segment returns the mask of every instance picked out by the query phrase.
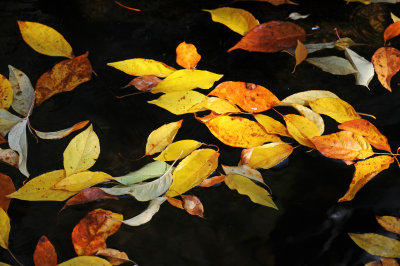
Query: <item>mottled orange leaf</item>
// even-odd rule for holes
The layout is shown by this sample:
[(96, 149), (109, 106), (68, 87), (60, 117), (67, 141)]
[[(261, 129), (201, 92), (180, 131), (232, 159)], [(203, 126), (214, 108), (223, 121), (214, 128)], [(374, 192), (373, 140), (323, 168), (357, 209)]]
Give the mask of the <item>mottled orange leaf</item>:
[(191, 195), (181, 195), (181, 196), (183, 200), (183, 206), (186, 211), (190, 214), (192, 215), (196, 215), (202, 218), (204, 218), (203, 213), (204, 213), (204, 209), (202, 204), (198, 197)]
[(103, 249), (96, 252), (96, 255), (105, 257), (112, 265), (119, 265), (128, 262), (132, 262), (129, 258), (125, 252), (122, 252), (118, 250), (109, 248), (105, 248), (107, 249)]
[(398, 234), (400, 234), (400, 218), (395, 217), (391, 216), (376, 216), (376, 218), (379, 224), (388, 231)]
[(91, 255), (98, 251), (107, 247), (105, 242), (108, 237), (118, 231), (122, 223), (123, 217), (121, 214), (111, 212), (111, 211), (100, 209), (95, 209), (87, 214), (74, 228), (72, 234), (72, 241), (76, 252), (78, 256), (87, 255)]
[(171, 197), (168, 197), (167, 201), (173, 206), (181, 209), (184, 209), (183, 205), (183, 201), (179, 199)]
[(252, 113), (256, 113), (265, 111), (271, 108), (275, 105), (280, 103), (279, 99), (271, 92), (269, 90), (262, 86), (251, 83), (227, 81), (219, 84), (209, 95), (216, 96), (220, 98), (226, 99), (232, 103), (238, 105), (242, 109), (247, 112)]
[(314, 144), (312, 143), (311, 138), (321, 135), (316, 125), (310, 120), (302, 116), (297, 115), (293, 114), (287, 114), (289, 115), (284, 115), (284, 119), (286, 123), (287, 129), (289, 133), (296, 141), (305, 146), (312, 148), (314, 148)]
[(381, 47), (376, 51), (372, 57), (371, 61), (373, 64), (379, 80), (381, 82), (382, 86), (386, 88), (387, 90), (392, 91), (390, 86), (390, 82), (392, 78), (400, 69), (400, 51), (392, 47)]
[(86, 203), (94, 201), (101, 199), (113, 199), (117, 200), (120, 198), (108, 194), (101, 189), (97, 187), (90, 187), (92, 188), (88, 188), (84, 189), (74, 196), (69, 199), (65, 204), (61, 210), (65, 209), (65, 208), (70, 206), (75, 205)]
[(373, 124), (368, 121), (364, 119), (355, 119), (357, 120), (353, 120), (345, 122), (339, 125), (338, 126), (339, 129), (350, 131), (361, 135), (365, 137), (370, 144), (374, 147), (378, 149), (383, 150), (390, 152), (391, 152), (391, 149), (388, 143), (387, 139)]
[(50, 72), (44, 73), (38, 80), (35, 87), (36, 95), (36, 104), (39, 105), (44, 101), (52, 96), (61, 92), (71, 91), (72, 90), (79, 85), (90, 80), (91, 79), (92, 67), (88, 58), (88, 52), (80, 56), (70, 59), (62, 61), (55, 65)]
[(344, 196), (337, 201), (339, 202), (348, 201), (352, 200), (358, 191), (368, 182), (379, 173), (384, 170), (387, 169), (394, 160), (394, 158), (386, 155), (381, 155), (383, 156), (378, 156), (364, 160), (365, 161), (360, 161), (355, 164), (355, 172), (351, 183), (348, 190)]
[(219, 175), (221, 176), (216, 176), (209, 178), (206, 179), (202, 181), (203, 182), (198, 185), (201, 187), (210, 187), (216, 184), (223, 182), (225, 178), (225, 175)]
[(182, 42), (177, 46), (176, 51), (176, 60), (177, 64), (183, 67), (188, 69), (192, 69), (196, 67), (201, 58), (201, 54), (198, 54), (196, 47), (192, 44), (184, 42)]
[(271, 21), (259, 25), (254, 28), (243, 37), (238, 43), (228, 50), (228, 52), (237, 49), (241, 49), (249, 51), (260, 52), (276, 52), (284, 50), (289, 48), (296, 47), (298, 38), (302, 43), (305, 39), (306, 34), (304, 29), (299, 26), (295, 24), (290, 22), (276, 21)]
[(384, 32), (384, 39), (385, 43), (386, 41), (391, 39), (399, 35), (400, 33), (400, 23), (398, 22), (394, 22), (387, 27)]
[(399, 265), (396, 260), (397, 259), (391, 258), (389, 258), (381, 257), (380, 260), (374, 261), (369, 262), (364, 265), (367, 266), (399, 266)]
[(7, 211), (8, 208), (11, 200), (12, 199), (5, 196), (12, 193), (15, 191), (15, 187), (13, 182), (11, 178), (8, 176), (4, 174), (0, 173), (0, 208), (1, 208), (5, 211)]
[(35, 266), (56, 266), (57, 264), (57, 254), (54, 247), (50, 241), (49, 241), (45, 235), (43, 235), (39, 240), (33, 255)]
[(157, 77), (158, 76), (152, 75), (145, 75), (134, 78), (130, 81), (124, 88), (131, 86), (133, 86), (140, 91), (149, 91), (158, 85), (162, 80)]
[(327, 157), (332, 158), (350, 161), (358, 159), (363, 159), (373, 155), (372, 149), (370, 145), (361, 135), (354, 133), (350, 131), (339, 131), (341, 132), (334, 133), (327, 135), (320, 136), (316, 136), (311, 139), (317, 150)]

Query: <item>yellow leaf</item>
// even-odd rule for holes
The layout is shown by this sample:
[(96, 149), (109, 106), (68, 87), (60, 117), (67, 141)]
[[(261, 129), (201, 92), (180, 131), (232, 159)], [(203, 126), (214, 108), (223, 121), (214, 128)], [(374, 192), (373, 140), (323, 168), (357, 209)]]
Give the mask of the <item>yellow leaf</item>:
[(277, 206), (275, 205), (269, 192), (261, 187), (257, 185), (247, 178), (240, 175), (226, 175), (224, 181), (229, 188), (233, 190), (233, 189), (237, 190), (239, 194), (246, 195), (254, 202), (268, 207), (271, 207), (278, 210)]
[(380, 235), (372, 233), (358, 234), (353, 233), (349, 233), (349, 235), (354, 242), (361, 248), (373, 255), (382, 256), (382, 257), (399, 258), (400, 256), (400, 241)]
[(293, 114), (289, 114), (284, 116), (285, 121), (287, 126), (287, 129), (290, 135), (298, 142), (303, 145), (311, 148), (315, 148), (314, 144), (309, 140), (315, 136), (319, 136), (321, 135), (317, 127), (313, 122), (306, 118), (305, 117)]
[(100, 153), (100, 145), (99, 140), (96, 134), (93, 129), (91, 124), (86, 130), (74, 137), (68, 145), (63, 154), (64, 158), (64, 167), (66, 171), (67, 176), (89, 169), (90, 167), (94, 165)]
[(241, 156), (241, 164), (246, 164), (252, 168), (258, 169), (259, 168), (268, 169), (273, 167), (281, 162), (287, 158), (292, 152), (294, 148), (290, 145), (286, 143), (280, 142), (269, 143), (264, 145), (252, 148), (243, 150)]
[(261, 114), (255, 114), (254, 117), (257, 121), (259, 123), (260, 123), (268, 134), (275, 134), (283, 136), (291, 137), (286, 128), (283, 124), (276, 120), (268, 116)]
[(388, 231), (398, 234), (400, 234), (400, 219), (396, 217), (390, 216), (376, 216), (376, 218), (379, 224)]
[(178, 131), (181, 126), (183, 120), (179, 120), (181, 121), (174, 122), (167, 124), (166, 124), (151, 132), (147, 140), (146, 149), (146, 155), (151, 155), (162, 151), (167, 146), (172, 143), (173, 140)]
[(338, 122), (341, 123), (352, 120), (361, 118), (351, 105), (344, 101), (340, 99), (336, 98), (321, 98), (314, 101), (310, 101), (309, 103), (312, 110), (320, 114), (326, 115), (332, 118)]
[(112, 179), (112, 178), (113, 177), (108, 174), (103, 172), (98, 172), (85, 171), (81, 172), (70, 175), (56, 183), (54, 186), (54, 189), (60, 189), (64, 190), (77, 192), (102, 182)]
[(173, 197), (184, 193), (199, 184), (205, 179), (216, 169), (218, 165), (218, 161), (219, 153), (211, 149), (201, 149), (193, 151), (190, 155), (185, 158), (179, 163), (174, 171), (173, 176), (173, 181), (169, 189), (165, 195), (169, 197)]
[(248, 119), (240, 117), (223, 116), (219, 116), (206, 122), (206, 124), (212, 134), (222, 142), (227, 145), (234, 147), (250, 148), (253, 147), (258, 146), (266, 142), (279, 142), (280, 140), (279, 136), (269, 134), (257, 123)]
[(207, 97), (204, 101), (196, 105), (191, 108), (194, 112), (206, 110), (210, 110), (218, 114), (236, 113), (240, 113), (242, 111), (234, 105), (227, 101), (223, 99), (216, 97)]
[(0, 209), (0, 246), (4, 248), (4, 249), (8, 249), (8, 242), (10, 230), (10, 220), (6, 212), (1, 208)]
[(155, 157), (154, 160), (163, 161), (171, 161), (183, 158), (198, 148), (203, 144), (199, 142), (194, 140), (182, 140), (171, 144), (166, 147), (159, 156)]
[(72, 49), (70, 45), (61, 34), (52, 28), (48, 26), (38, 23), (34, 22), (22, 21), (17, 21), (21, 32), (22, 37), (27, 44), (33, 49), (38, 52), (50, 56), (60, 56), (69, 58), (73, 58), (74, 56)]
[(179, 115), (183, 114), (196, 112), (198, 110), (193, 110), (192, 107), (204, 101), (208, 97), (196, 91), (180, 91), (176, 92), (166, 93), (157, 99), (147, 102), (156, 105), (169, 111), (174, 114)]
[(320, 134), (321, 135), (323, 134), (325, 127), (324, 122), (322, 118), (319, 114), (308, 108), (302, 105), (296, 104), (292, 104), (291, 106), (297, 110), (300, 114), (308, 119), (314, 123), (317, 127)]
[(400, 18), (395, 15), (391, 12), (390, 15), (391, 13), (391, 17), (394, 23), (400, 21)]
[(0, 109), (7, 109), (11, 106), (13, 99), (13, 89), (11, 84), (7, 78), (0, 74)]
[(223, 75), (221, 75), (207, 71), (201, 70), (182, 69), (176, 71), (167, 77), (162, 81), (154, 88), (149, 92), (156, 93), (165, 93), (181, 91), (187, 91), (196, 88), (204, 89), (208, 89), (213, 86), (214, 82), (215, 82), (222, 78)]
[(213, 22), (218, 22), (223, 24), (229, 28), (233, 31), (238, 33), (243, 36), (259, 24), (259, 21), (249, 12), (243, 9), (227, 7), (218, 8), (213, 10), (208, 10), (204, 9), (203, 11), (209, 12), (211, 14)]
[(63, 190), (57, 190), (53, 189), (54, 185), (58, 182), (66, 177), (65, 170), (57, 170), (55, 171), (49, 172), (36, 177), (32, 179), (23, 186), (18, 190), (8, 195), (7, 197), (30, 201), (63, 201), (77, 193)]
[(126, 73), (127, 74), (134, 76), (153, 75), (159, 77), (166, 77), (175, 71), (176, 69), (156, 60), (139, 58), (133, 58), (135, 59), (130, 59), (111, 63), (107, 63), (107, 65), (113, 67)]
[(106, 260), (96, 256), (78, 256), (62, 263), (58, 264), (58, 266), (112, 266), (112, 264)]

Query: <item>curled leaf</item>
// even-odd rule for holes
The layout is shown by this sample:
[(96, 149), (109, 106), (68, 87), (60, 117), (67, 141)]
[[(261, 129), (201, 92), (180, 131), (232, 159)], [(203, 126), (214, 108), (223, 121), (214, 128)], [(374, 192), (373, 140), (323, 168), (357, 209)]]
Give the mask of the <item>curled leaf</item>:
[(76, 124), (69, 128), (53, 132), (43, 132), (36, 130), (33, 129), (38, 137), (42, 138), (43, 139), (59, 139), (63, 138), (67, 136), (71, 133), (80, 129), (81, 129), (86, 126), (89, 122), (89, 120), (85, 120), (87, 121), (82, 121)]
[(324, 121), (320, 115), (312, 110), (302, 105), (294, 104), (291, 105), (291, 106), (296, 109), (299, 113), (314, 123), (317, 127), (320, 134), (321, 135), (323, 134), (325, 127)]
[(219, 175), (221, 176), (216, 176), (208, 178), (202, 181), (199, 185), (201, 187), (210, 187), (215, 185), (216, 184), (223, 182), (225, 178), (225, 175)]
[(175, 71), (175, 69), (161, 62), (155, 60), (149, 59), (137, 58), (133, 58), (135, 59), (130, 59), (116, 62), (108, 63), (106, 65), (113, 67), (126, 73), (127, 74), (135, 76), (153, 75), (159, 77), (166, 77)]
[(202, 218), (204, 218), (204, 208), (199, 198), (195, 196), (191, 195), (181, 195), (181, 196), (183, 200), (183, 207), (188, 213), (192, 215), (196, 215)]
[(240, 163), (245, 164), (252, 168), (256, 169), (260, 168), (267, 169), (271, 168), (278, 164), (287, 158), (292, 152), (294, 148), (290, 145), (286, 143), (280, 142), (269, 143), (264, 145), (248, 149), (244, 149), (241, 154), (241, 159)]
[(131, 261), (125, 252), (122, 252), (118, 250), (109, 248), (105, 248), (96, 252), (96, 255), (105, 257), (112, 265), (118, 265), (122, 264), (126, 262), (131, 262)]
[(193, 106), (190, 110), (191, 111), (197, 112), (198, 111), (202, 111), (206, 109), (216, 113), (218, 114), (239, 113), (242, 111), (234, 105), (227, 101), (223, 99), (216, 97), (207, 97), (204, 101), (198, 104)]
[(365, 86), (369, 88), (368, 86), (370, 82), (374, 76), (374, 69), (373, 64), (353, 51), (346, 47), (345, 52), (345, 56), (357, 71), (358, 72), (354, 74), (356, 79), (356, 85), (360, 85)]
[(167, 201), (167, 197), (159, 197), (150, 201), (148, 208), (144, 211), (138, 215), (134, 217), (127, 220), (124, 220), (123, 223), (128, 225), (131, 226), (138, 226), (146, 223), (150, 221), (155, 214), (159, 211), (161, 203), (162, 204), (166, 199)]
[(176, 60), (177, 64), (183, 67), (188, 69), (192, 69), (196, 67), (201, 58), (200, 53), (199, 55), (196, 48), (193, 44), (185, 43), (187, 42), (182, 42), (177, 46), (176, 51), (176, 56), (177, 54)]
[(54, 247), (50, 241), (49, 241), (45, 235), (43, 235), (39, 240), (35, 249), (33, 256), (33, 258), (35, 265), (39, 266), (56, 266), (57, 264), (57, 254)]
[(167, 146), (172, 142), (178, 131), (181, 126), (183, 120), (166, 124), (151, 132), (149, 136), (148, 137), (146, 145), (146, 151), (145, 155), (151, 155), (162, 151)]

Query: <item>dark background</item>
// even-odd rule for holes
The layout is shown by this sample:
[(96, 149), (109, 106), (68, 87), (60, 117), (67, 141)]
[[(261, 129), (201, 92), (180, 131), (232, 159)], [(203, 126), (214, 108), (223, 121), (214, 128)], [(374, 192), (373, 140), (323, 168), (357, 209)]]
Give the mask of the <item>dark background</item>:
[[(137, 169), (152, 160), (148, 158), (135, 162), (124, 161), (116, 154), (120, 152), (131, 159), (143, 155), (146, 139), (150, 132), (163, 124), (184, 118), (183, 125), (176, 139), (193, 139), (219, 145), (221, 149), (220, 164), (235, 165), (239, 160), (240, 149), (230, 148), (220, 143), (207, 129), (190, 115), (176, 116), (145, 101), (159, 97), (145, 94), (119, 99), (114, 96), (134, 92), (134, 89), (119, 89), (133, 78), (109, 66), (105, 63), (134, 58), (149, 58), (161, 61), (178, 68), (175, 62), (175, 48), (182, 41), (195, 44), (202, 58), (197, 68), (225, 75), (220, 82), (229, 80), (251, 82), (267, 87), (280, 99), (300, 91), (320, 89), (331, 91), (354, 106), (358, 112), (373, 114), (377, 119), (373, 122), (388, 139), (393, 151), (400, 145), (398, 127), (400, 123), (400, 92), (398, 75), (392, 79), (393, 94), (382, 87), (375, 76), (369, 88), (354, 85), (354, 76), (334, 76), (303, 62), (293, 75), (294, 58), (285, 53), (253, 53), (240, 50), (226, 53), (242, 37), (223, 25), (212, 21), (209, 14), (201, 9), (213, 9), (224, 5), (228, 1), (141, 0), (120, 2), (143, 11), (135, 12), (120, 7), (110, 0), (20, 1), (2, 1), (0, 5), (0, 73), (8, 77), (8, 65), (12, 65), (27, 74), (34, 85), (39, 76), (63, 59), (38, 54), (22, 40), (16, 20), (41, 22), (58, 30), (72, 46), (77, 56), (89, 51), (89, 58), (97, 75), (71, 92), (56, 95), (34, 109), (31, 119), (32, 127), (42, 131), (53, 131), (63, 129), (83, 120), (90, 120), (101, 141), (101, 153), (98, 161), (91, 169), (119, 176)], [(197, 187), (190, 192), (200, 198), (205, 208), (205, 219), (192, 216), (165, 203), (150, 222), (138, 227), (124, 226), (107, 240), (108, 247), (124, 251), (140, 265), (361, 265), (376, 258), (357, 247), (348, 236), (348, 232), (376, 232), (395, 238), (399, 237), (382, 230), (375, 221), (375, 215), (387, 215), (400, 216), (399, 203), (400, 180), (398, 167), (394, 164), (367, 184), (351, 202), (337, 204), (337, 200), (346, 193), (355, 167), (320, 156), (318, 152), (310, 152), (305, 148), (297, 148), (283, 167), (263, 171), (264, 180), (271, 186), (278, 211), (252, 203), (248, 198), (228, 189), (225, 185), (206, 189)], [(227, 5), (248, 10), (262, 23), (272, 20), (286, 20), (290, 12), (311, 13), (308, 19), (295, 21), (308, 32), (307, 42), (336, 41), (337, 37), (333, 29), (337, 27), (340, 35), (365, 44), (352, 49), (369, 60), (376, 49), (383, 45), (383, 29), (391, 23), (390, 12), (400, 15), (400, 8), (396, 5), (386, 4), (366, 5), (341, 1), (297, 1), (300, 5), (282, 5), (277, 7), (261, 2), (238, 2)], [(64, 203), (54, 202), (32, 202), (13, 200), (8, 211), (11, 220), (10, 249), (25, 265), (33, 265), (32, 255), (40, 235), (46, 235), (56, 248), (59, 263), (76, 256), (71, 241), (71, 233), (74, 226), (92, 209), (102, 208), (123, 214), (125, 218), (134, 217), (148, 205), (127, 197), (116, 201), (103, 201), (69, 208), (56, 215)], [(28, 170), (33, 177), (52, 170), (62, 169), (62, 153), (69, 142), (77, 133), (57, 141), (36, 140), (29, 132)], [(0, 171), (10, 176), (19, 189), (24, 179), (16, 168), (0, 163)], [(343, 51), (329, 49), (310, 55), (315, 56), (337, 55), (343, 57)], [(0, 261), (16, 265), (6, 250), (0, 250)], [(337, 131), (337, 123), (325, 116), (328, 133)], [(320, 26), (320, 31), (312, 33), (311, 27)], [(398, 40), (393, 39), (393, 47), (400, 47)], [(282, 112), (296, 112), (282, 108)]]

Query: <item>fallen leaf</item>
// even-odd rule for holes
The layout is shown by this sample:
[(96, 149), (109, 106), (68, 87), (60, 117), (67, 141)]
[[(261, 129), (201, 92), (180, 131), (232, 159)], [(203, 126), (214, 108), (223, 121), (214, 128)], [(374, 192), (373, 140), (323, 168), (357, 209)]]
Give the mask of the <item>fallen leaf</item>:
[(354, 42), (351, 38), (347, 37), (343, 37), (335, 42), (335, 48), (337, 48), (339, 50), (345, 50), (347, 48), (351, 48), (349, 47), (362, 45), (364, 44), (359, 44)]
[(8, 249), (8, 245), (10, 229), (11, 228), (10, 224), (10, 220), (6, 212), (1, 208), (0, 209), (0, 246), (4, 248), (4, 249)]
[[(118, 250), (109, 248), (105, 248), (96, 252), (96, 255), (105, 257), (112, 265), (118, 265), (122, 264), (126, 262), (132, 262), (127, 255), (125, 252), (122, 252)], [(133, 262), (135, 265), (136, 263)]]
[(107, 210), (99, 209), (95, 209), (87, 214), (74, 228), (72, 232), (72, 240), (75, 251), (78, 256), (91, 255), (95, 253), (99, 250), (106, 248), (106, 239), (118, 231), (121, 225), (123, 218), (122, 214), (115, 213)]
[(227, 81), (219, 84), (214, 90), (209, 93), (209, 95), (216, 96), (223, 99), (226, 99), (233, 104), (235, 104), (245, 111), (251, 113), (256, 113), (265, 111), (280, 103), (279, 99), (271, 92), (266, 88), (262, 86), (253, 83), (239, 82)]
[(140, 91), (147, 92), (145, 91), (149, 91), (158, 85), (162, 80), (157, 77), (158, 76), (150, 75), (142, 75), (144, 76), (140, 76), (133, 79), (125, 86), (122, 88), (126, 88), (130, 86), (133, 86)]
[(0, 109), (0, 132), (4, 135), (5, 135), (19, 122), (23, 120), (19, 117), (12, 114), (8, 111), (3, 109)]
[(293, 114), (287, 114), (289, 115), (284, 115), (284, 119), (286, 123), (287, 129), (290, 135), (298, 142), (302, 145), (312, 148), (314, 148), (314, 145), (311, 140), (313, 137), (321, 135), (319, 130), (317, 126), (310, 120), (305, 117)]
[(399, 35), (400, 33), (400, 23), (396, 22), (394, 22), (387, 27), (384, 32), (384, 40), (385, 42)]
[(55, 65), (50, 72), (44, 73), (38, 80), (35, 87), (36, 95), (36, 104), (39, 105), (49, 98), (56, 94), (67, 91), (71, 91), (77, 87), (77, 86), (90, 80), (92, 72), (93, 72), (91, 64), (88, 58), (88, 52), (84, 53), (86, 54), (69, 59), (60, 62)]
[(20, 172), (26, 176), (29, 177), (29, 173), (27, 169), (27, 165), (28, 147), (26, 133), (27, 119), (24, 119), (21, 121), (12, 128), (9, 133), (8, 136), (9, 147), (13, 150), (17, 152), (18, 152), (19, 156), (19, 164), (18, 162)]
[(89, 122), (89, 120), (85, 120), (87, 121), (82, 121), (76, 124), (69, 128), (53, 132), (43, 132), (33, 129), (38, 137), (42, 139), (59, 139), (63, 138), (67, 136), (71, 133), (80, 129), (81, 129), (86, 126)]
[(296, 46), (298, 38), (302, 43), (305, 39), (306, 34), (303, 28), (295, 24), (290, 22), (274, 21), (269, 21), (271, 22), (264, 23), (257, 26), (247, 33), (238, 43), (228, 50), (228, 52), (233, 50), (240, 49), (257, 52), (276, 52), (284, 50)]
[(131, 226), (138, 226), (146, 223), (150, 221), (155, 214), (159, 211), (161, 203), (162, 204), (166, 199), (167, 201), (167, 197), (159, 197), (150, 201), (148, 208), (144, 211), (138, 215), (134, 217), (127, 220), (122, 221), (123, 223), (128, 225)]
[(254, 118), (256, 119), (258, 123), (262, 125), (262, 126), (268, 134), (275, 134), (283, 136), (291, 137), (287, 131), (286, 127), (283, 124), (276, 120), (268, 116), (261, 114), (253, 114)]
[(15, 187), (13, 182), (11, 178), (8, 176), (4, 174), (0, 173), (0, 208), (1, 208), (5, 211), (7, 211), (10, 203), (11, 199), (5, 196), (7, 195), (14, 192), (15, 191)]
[(397, 22), (400, 21), (400, 18), (399, 18), (391, 12), (391, 17), (393, 21), (393, 22)]
[(365, 266), (399, 266), (399, 265), (396, 260), (396, 259), (391, 258), (387, 258), (381, 257), (380, 260), (375, 261), (371, 261), (371, 262), (365, 264)]
[(118, 200), (118, 197), (113, 196), (106, 193), (101, 189), (97, 187), (90, 187), (92, 188), (87, 188), (80, 191), (79, 193), (67, 200), (61, 210), (65, 209), (67, 207), (75, 205), (82, 204), (102, 199), (111, 199)]
[(218, 161), (219, 153), (211, 149), (201, 149), (194, 151), (180, 162), (177, 166), (173, 173), (173, 180), (172, 184), (169, 189), (165, 195), (169, 197), (173, 197), (184, 193), (194, 187), (198, 185), (212, 173), (216, 169), (218, 165)]
[(172, 161), (184, 158), (185, 157), (192, 152), (198, 148), (203, 144), (199, 142), (194, 140), (182, 140), (170, 144), (162, 151), (160, 155), (152, 159), (162, 161)]
[(378, 156), (371, 158), (366, 159), (366, 160), (355, 163), (355, 172), (351, 183), (348, 190), (344, 196), (338, 200), (338, 202), (349, 201), (353, 199), (358, 191), (368, 182), (379, 173), (384, 170), (387, 169), (394, 160), (391, 156), (384, 155), (382, 156)]
[(227, 145), (234, 147), (238, 147), (247, 148), (253, 147), (261, 145), (266, 142), (273, 142), (280, 141), (280, 138), (277, 136), (268, 134), (259, 124), (255, 122), (242, 117), (234, 116), (219, 116), (205, 123), (209, 129), (212, 134), (222, 142)]
[(313, 111), (317, 112), (317, 113), (326, 115), (332, 118), (338, 122), (341, 123), (352, 120), (359, 119), (361, 118), (351, 105), (344, 101), (338, 98), (321, 98), (314, 101), (310, 101), (309, 104)]
[(181, 196), (183, 200), (183, 207), (188, 213), (192, 215), (196, 215), (202, 218), (204, 218), (204, 208), (201, 202), (198, 197), (191, 195), (181, 195)]
[(339, 98), (337, 95), (329, 91), (323, 90), (308, 90), (310, 91), (306, 91), (293, 94), (283, 99), (279, 105), (286, 106), (291, 106), (292, 104), (296, 104), (300, 105), (307, 106), (310, 101), (314, 101), (319, 99), (322, 98)]
[(69, 58), (73, 58), (74, 56), (71, 46), (59, 32), (48, 26), (38, 23), (34, 22), (22, 21), (17, 21), (21, 32), (22, 37), (27, 44), (33, 49), (37, 52), (43, 54), (50, 56), (60, 56)]
[(381, 256), (385, 257), (398, 258), (400, 257), (400, 241), (380, 235), (372, 233), (358, 234), (353, 233), (349, 233), (350, 238), (361, 248), (373, 255)]
[(193, 106), (189, 111), (193, 110), (194, 112), (206, 110), (210, 110), (218, 114), (241, 113), (240, 112), (242, 111), (234, 105), (227, 101), (223, 99), (216, 97), (207, 97), (204, 101), (200, 103)]
[[(7, 143), (7, 140), (3, 137), (4, 136), (0, 134), (0, 144)], [(1, 152), (1, 148), (0, 150)]]
[(92, 186), (103, 182), (112, 179), (112, 176), (106, 173), (102, 172), (81, 171), (80, 172), (69, 175), (63, 179), (59, 181), (54, 185), (54, 189), (59, 189), (68, 191), (77, 192)]
[(114, 1), (115, 3), (120, 6), (129, 10), (136, 11), (142, 11), (139, 9), (133, 8), (122, 4), (119, 2), (115, 0)]
[(190, 69), (194, 69), (197, 65), (201, 58), (200, 54), (198, 54), (197, 49), (193, 44), (191, 44), (184, 42), (182, 42), (177, 46), (176, 51), (176, 56), (177, 54), (176, 60), (177, 64), (185, 68)]
[(113, 265), (106, 260), (95, 256), (78, 256), (62, 263), (58, 264), (58, 266), (111, 266)]
[(0, 161), (11, 165), (17, 168), (18, 168), (19, 162), (19, 155), (14, 150), (10, 149), (1, 149), (0, 147)]
[(242, 150), (240, 164), (248, 165), (250, 167), (256, 169), (260, 168), (267, 169), (271, 168), (275, 166), (290, 156), (294, 148), (290, 145), (286, 143), (280, 142), (274, 142), (270, 143), (264, 145), (252, 148)]
[(221, 23), (229, 28), (233, 31), (243, 36), (247, 34), (251, 30), (255, 27), (259, 25), (258, 20), (249, 12), (243, 9), (228, 7), (216, 8), (218, 9), (208, 10), (204, 9), (202, 10), (210, 13), (213, 21)]
[(57, 264), (57, 254), (53, 245), (52, 244), (44, 234), (39, 240), (37, 244), (33, 255), (33, 259), (35, 264), (35, 266), (56, 266)]
[[(315, 43), (305, 44), (308, 54), (310, 54), (323, 49), (328, 49), (335, 48), (335, 43), (337, 42), (330, 42), (326, 43)], [(293, 56), (295, 53), (295, 48), (289, 48), (285, 50), (282, 52), (286, 52)]]
[(169, 165), (163, 161), (156, 161), (148, 164), (147, 164), (138, 170), (131, 172), (126, 175), (119, 177), (115, 177), (114, 180), (119, 182), (120, 183), (125, 185), (129, 185), (143, 181), (148, 179), (157, 177), (161, 176), (169, 169)]
[(13, 89), (11, 84), (7, 78), (0, 74), (0, 109), (7, 109), (11, 106), (13, 99)]
[(304, 19), (310, 16), (310, 14), (302, 15), (300, 13), (296, 12), (293, 12), (289, 14), (288, 18), (292, 19), (293, 20)]
[(183, 205), (183, 201), (179, 199), (170, 197), (167, 198), (168, 203), (172, 204), (171, 205), (180, 209), (184, 209)]
[(235, 175), (235, 174), (243, 176), (258, 182), (265, 184), (265, 183), (262, 176), (260, 172), (255, 169), (251, 168), (249, 165), (245, 164), (237, 166), (228, 166), (222, 165), (222, 167), (226, 175)]
[(374, 147), (378, 149), (383, 150), (390, 152), (391, 152), (391, 149), (388, 143), (387, 139), (373, 124), (368, 121), (364, 119), (354, 119), (356, 120), (351, 120), (338, 125), (338, 128), (344, 130), (351, 131), (355, 133), (359, 134), (365, 137), (370, 144)]
[(320, 134), (321, 135), (322, 135), (325, 129), (324, 121), (320, 115), (312, 110), (302, 105), (296, 104), (292, 104), (291, 106), (296, 109), (299, 113), (314, 123), (317, 127)]
[(166, 148), (169, 144), (171, 144), (178, 131), (182, 124), (183, 120), (179, 120), (179, 121), (166, 124), (151, 132), (147, 139), (145, 156), (146, 155), (152, 155), (156, 153), (160, 152)]
[(278, 210), (277, 206), (275, 205), (269, 192), (261, 187), (257, 185), (247, 178), (240, 175), (226, 175), (224, 181), (227, 186), (232, 190), (234, 189), (238, 191), (239, 194), (246, 195), (254, 202), (265, 206), (273, 208)]
[(314, 57), (306, 59), (307, 62), (317, 67), (326, 72), (336, 75), (346, 75), (353, 74), (357, 73), (357, 71), (348, 60), (337, 56), (327, 56), (325, 57)]
[(100, 153), (100, 145), (99, 140), (96, 134), (93, 130), (92, 124), (87, 129), (75, 136), (70, 142), (66, 148), (63, 154), (64, 160), (64, 167), (66, 171), (67, 176), (89, 169), (90, 167), (94, 165)]
[(400, 69), (400, 51), (392, 47), (381, 47), (376, 51), (372, 57), (371, 61), (374, 66), (376, 72), (379, 80), (383, 87), (390, 91), (392, 91), (390, 86), (390, 82), (392, 78)]
[(13, 89), (13, 101), (11, 107), (19, 114), (25, 117), (29, 116), (29, 112), (34, 101), (35, 97), (35, 92), (29, 79), (22, 71), (17, 69), (10, 65), (9, 66), (9, 80), (12, 85)]
[(395, 217), (391, 216), (376, 216), (376, 218), (379, 224), (388, 231), (391, 232), (398, 234), (400, 234), (400, 218)]
[(203, 123), (206, 123), (211, 120), (215, 118), (220, 116), (221, 115), (214, 112), (213, 112), (209, 113), (209, 114), (202, 117), (200, 117), (196, 116), (196, 113), (195, 116), (195, 118), (199, 121)]
[(345, 51), (345, 55), (346, 57), (352, 65), (357, 71), (358, 72), (354, 74), (356, 79), (356, 85), (366, 86), (369, 90), (368, 86), (374, 75), (375, 74), (373, 64), (353, 51), (346, 47)]
[[(210, 187), (215, 185), (216, 184), (223, 182), (225, 178), (225, 175), (219, 175), (221, 176), (216, 176), (209, 178), (206, 179), (202, 181), (199, 185), (201, 187)], [(175, 198), (170, 198), (173, 199)]]
[[(306, 59), (308, 54), (306, 46), (299, 40), (297, 40), (297, 45), (295, 51), (295, 56), (296, 62), (295, 67), (305, 60)], [(294, 73), (295, 69), (294, 69), (292, 73)]]
[(165, 63), (150, 59), (135, 58), (116, 62), (108, 63), (107, 65), (115, 68), (124, 72), (129, 75), (136, 76), (153, 75), (159, 77), (166, 77), (177, 70), (165, 64)]

